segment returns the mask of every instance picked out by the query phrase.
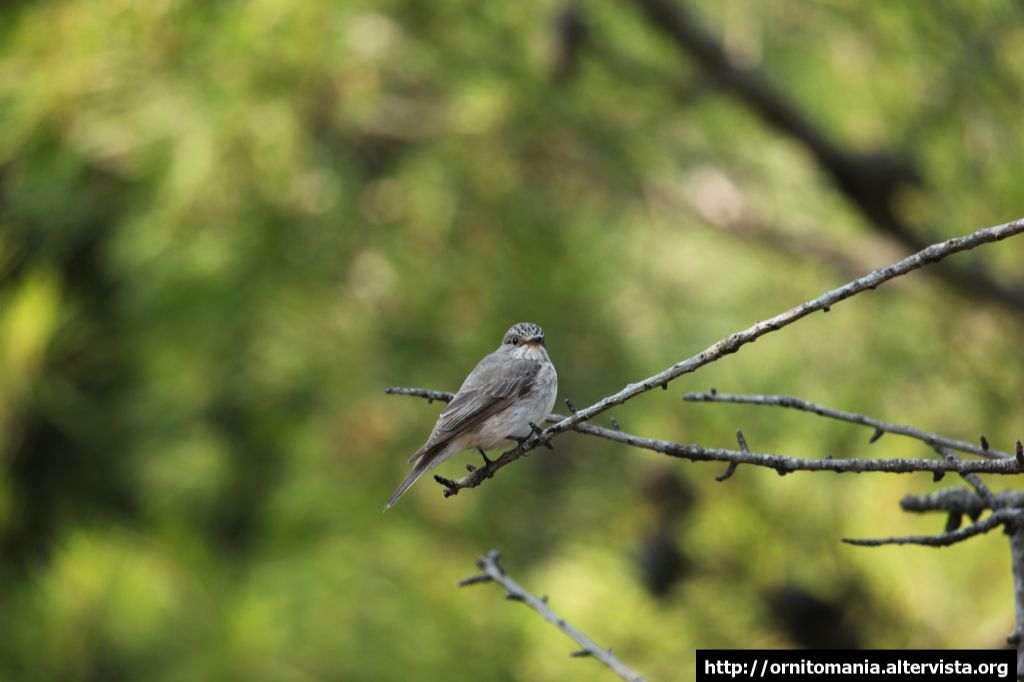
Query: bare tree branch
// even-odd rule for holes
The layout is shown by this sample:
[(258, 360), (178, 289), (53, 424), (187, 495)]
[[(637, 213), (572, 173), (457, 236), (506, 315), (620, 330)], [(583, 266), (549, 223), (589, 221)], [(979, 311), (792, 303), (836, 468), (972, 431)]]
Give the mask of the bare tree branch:
[[(945, 258), (953, 254), (1016, 235), (1024, 231), (1024, 219), (1019, 219), (1002, 225), (980, 229), (968, 235), (954, 238), (934, 244), (891, 265), (881, 268), (766, 320), (757, 323), (742, 331), (731, 334), (697, 354), (637, 383), (630, 384), (618, 392), (574, 413), (539, 433), (530, 436), (519, 446), (509, 450), (483, 467), (476, 469), (460, 479), (443, 483), (446, 496), (457, 494), (462, 489), (476, 487), (496, 472), (540, 445), (547, 444), (555, 436), (570, 429), (617, 405), (657, 387), (667, 387), (669, 382), (737, 351), (743, 346), (793, 323), (816, 311), (828, 311), (831, 306), (865, 291), (873, 289), (890, 280)], [(968, 469), (972, 474), (983, 470)], [(977, 464), (965, 463), (964, 467)]]
[[(781, 475), (799, 471), (830, 471), (838, 473), (866, 473), (870, 472), (909, 473), (924, 472), (942, 476), (947, 473), (968, 474), (1016, 474), (1024, 471), (1015, 458), (1002, 458), (995, 460), (967, 460), (890, 458), (868, 459), (799, 458), (751, 451), (739, 432), (737, 437), (742, 449), (737, 451), (642, 437), (621, 430), (609, 429), (586, 423), (581, 423), (571, 426), (577, 432), (687, 460), (723, 462), (732, 465), (746, 464), (773, 469)], [(386, 393), (415, 396), (439, 400), (450, 400), (453, 394), (425, 389), (388, 387)], [(546, 421), (558, 424), (564, 423), (568, 418), (559, 414), (550, 414)], [(480, 469), (474, 468), (470, 475), (485, 471), (500, 460), (492, 460)], [(446, 485), (446, 496), (457, 493), (449, 492), (452, 486)], [(459, 481), (448, 481), (454, 485), (459, 485)]]
[[(937, 453), (948, 461), (959, 462), (953, 448), (987, 457), (1008, 459), (1011, 454), (991, 450), (986, 439), (982, 437), (982, 446), (977, 446), (906, 426), (899, 426), (861, 415), (837, 410), (790, 396), (770, 395), (747, 395), (721, 394), (713, 390), (707, 393), (692, 392), (683, 396), (684, 400), (694, 402), (720, 402), (788, 407), (826, 417), (875, 428), (869, 443), (875, 443), (885, 432), (893, 432), (915, 438), (930, 444)], [(960, 472), (961, 476), (972, 485), (989, 508), (995, 508), (993, 495), (986, 485), (976, 474)], [(960, 516), (951, 516), (948, 530), (955, 530), (960, 524)]]
[[(573, 428), (579, 432), (676, 457), (693, 461), (710, 461), (752, 465), (773, 469), (782, 475), (797, 471), (830, 471), (838, 473), (865, 473), (872, 472), (905, 473), (925, 472), (940, 475), (947, 473), (968, 474), (980, 473), (991, 474), (1015, 474), (1024, 472), (1024, 467), (1019, 466), (1015, 459), (954, 461), (929, 459), (893, 458), (836, 459), (827, 456), (822, 458), (799, 458), (776, 454), (754, 452), (748, 449), (738, 451), (641, 437), (618, 430), (607, 429), (590, 424), (580, 424)], [(561, 418), (560, 414), (551, 418)]]
[(1024, 677), (1024, 524), (1019, 519), (1014, 523), (1007, 524), (1007, 530), (1010, 535), (1012, 572), (1014, 577), (1015, 627), (1014, 631), (1008, 638), (1008, 642), (1017, 648), (1017, 679)]
[[(821, 416), (873, 428), (878, 432), (898, 434), (922, 441), (933, 447), (941, 447), (995, 459), (1013, 457), (1010, 453), (977, 445), (910, 427), (890, 423), (862, 415), (838, 410), (790, 396), (754, 394), (731, 394), (712, 391), (710, 392), (691, 392), (683, 396), (683, 400), (691, 402), (714, 402), (761, 405), (790, 408), (815, 414)], [(870, 442), (878, 441), (877, 432)]]
[(926, 535), (896, 537), (873, 539), (857, 539), (843, 538), (843, 543), (860, 546), (875, 546), (913, 544), (936, 547), (948, 546), (965, 540), (980, 534), (986, 533), (1002, 525), (1018, 521), (1024, 517), (1024, 511), (1020, 510), (1001, 509), (994, 512), (984, 519), (962, 529), (945, 532), (941, 534), (932, 536)]
[(934, 511), (954, 512), (968, 515), (976, 518), (987, 509), (1014, 508), (1024, 508), (1024, 492), (1009, 490), (994, 494), (991, 502), (984, 500), (976, 494), (963, 488), (949, 488), (922, 495), (907, 495), (900, 502), (901, 508), (905, 511), (919, 513)]
[(476, 563), (483, 573), (461, 580), (459, 587), (489, 582), (496, 582), (505, 588), (507, 599), (523, 603), (531, 608), (577, 643), (582, 648), (570, 655), (582, 657), (593, 657), (615, 672), (620, 678), (629, 682), (645, 682), (645, 678), (631, 669), (612, 654), (611, 650), (601, 648), (585, 634), (560, 617), (548, 606), (546, 598), (537, 598), (526, 591), (506, 573), (500, 563), (500, 551), (493, 550), (485, 556), (479, 558)]
[[(869, 540), (843, 540), (851, 544), (866, 546), (876, 546), (888, 544), (917, 544), (940, 547), (956, 543), (1003, 525), (1010, 538), (1012, 571), (1014, 578), (1015, 628), (1006, 641), (1017, 649), (1017, 679), (1024, 679), (1024, 492), (1011, 490), (986, 495), (961, 488), (950, 488), (919, 496), (905, 496), (901, 502), (901, 507), (906, 511), (916, 512), (941, 511), (949, 513), (950, 517), (946, 532), (936, 536), (915, 536)], [(963, 514), (969, 515), (976, 520), (974, 524), (963, 529), (956, 528)], [(993, 513), (982, 521), (976, 521), (986, 509), (995, 509)]]
[[(798, 141), (813, 155), (821, 169), (828, 174), (837, 188), (868, 221), (910, 249), (919, 251), (926, 242), (897, 211), (895, 199), (902, 188), (921, 183), (919, 170), (905, 158), (880, 151), (862, 152), (844, 148), (810, 120), (795, 103), (758, 71), (736, 64), (721, 44), (687, 11), (671, 0), (635, 0), (653, 24), (700, 66), (709, 79), (731, 92), (768, 125)], [(1019, 287), (1010, 287), (980, 270), (948, 267), (939, 270), (950, 281), (1020, 310), (1024, 309), (1024, 291)]]
[[(813, 413), (820, 416), (871, 427), (875, 430), (869, 442), (874, 443), (886, 432), (896, 433), (924, 441), (933, 447), (935, 451), (947, 460), (955, 462), (959, 460), (953, 449), (992, 458), (1012, 458), (1011, 454), (991, 449), (986, 439), (982, 437), (982, 446), (978, 446), (914, 428), (892, 424), (858, 414), (837, 410), (790, 396), (747, 394), (749, 395), (721, 394), (716, 391), (706, 392), (692, 392), (683, 396), (684, 400), (694, 402), (722, 402), (786, 407)], [(976, 474), (959, 472), (974, 487), (980, 497), (984, 499), (990, 508), (994, 508), (993, 494)]]

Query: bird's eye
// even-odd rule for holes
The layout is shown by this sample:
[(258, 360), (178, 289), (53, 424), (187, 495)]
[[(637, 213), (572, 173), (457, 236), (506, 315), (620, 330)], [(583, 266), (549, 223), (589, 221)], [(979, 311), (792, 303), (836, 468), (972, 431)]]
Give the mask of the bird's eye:
[(521, 340), (517, 337), (513, 337), (511, 340), (512, 345), (518, 345), (520, 341)]

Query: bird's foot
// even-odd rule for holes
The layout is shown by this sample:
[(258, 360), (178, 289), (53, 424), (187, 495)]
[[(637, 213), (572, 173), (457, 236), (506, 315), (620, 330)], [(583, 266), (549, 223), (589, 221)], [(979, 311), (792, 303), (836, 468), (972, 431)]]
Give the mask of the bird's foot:
[(520, 437), (513, 435), (508, 435), (506, 438), (517, 443), (517, 453), (521, 456), (527, 455), (523, 448), (525, 443), (529, 438), (529, 436), (524, 437)]
[[(520, 437), (514, 435), (510, 435), (506, 437), (509, 440), (516, 442), (518, 446), (518, 453), (522, 456), (526, 456), (527, 452), (524, 448), (524, 446), (531, 437), (538, 436), (543, 433), (542, 429), (533, 422), (528, 422), (531, 432), (528, 436)], [(553, 449), (553, 446), (548, 442), (543, 442), (542, 444), (549, 449)]]
[[(538, 425), (531, 421), (528, 424), (531, 430), (532, 434), (539, 437), (542, 433), (542, 429)], [(553, 450), (553, 447), (550, 441), (544, 441), (543, 444), (548, 450)]]
[(485, 451), (479, 447), (477, 449), (485, 463), (482, 467), (478, 468), (471, 464), (467, 463), (466, 466), (466, 470), (470, 473), (481, 472), (485, 478), (489, 478), (493, 476), (493, 471), (491, 468), (493, 461), (488, 458)]

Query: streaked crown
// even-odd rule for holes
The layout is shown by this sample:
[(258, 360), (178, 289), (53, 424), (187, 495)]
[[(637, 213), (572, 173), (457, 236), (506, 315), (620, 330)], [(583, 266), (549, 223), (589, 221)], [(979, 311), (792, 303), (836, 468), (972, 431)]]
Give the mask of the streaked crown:
[(537, 343), (544, 344), (544, 332), (542, 328), (536, 324), (525, 322), (521, 322), (512, 326), (506, 333), (502, 342), (503, 345), (517, 345), (525, 343)]

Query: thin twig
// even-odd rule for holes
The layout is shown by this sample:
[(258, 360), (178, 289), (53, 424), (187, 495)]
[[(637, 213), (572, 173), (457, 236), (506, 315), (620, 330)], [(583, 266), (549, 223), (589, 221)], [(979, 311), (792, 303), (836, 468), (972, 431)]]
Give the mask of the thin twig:
[(451, 401), (455, 393), (416, 388), (394, 387), (389, 387), (385, 389), (386, 394), (405, 395), (424, 398), (431, 402), (435, 400), (447, 403)]
[(985, 449), (978, 445), (907, 426), (894, 424), (859, 414), (839, 410), (791, 396), (754, 394), (730, 394), (716, 392), (691, 392), (683, 396), (683, 400), (691, 402), (713, 402), (773, 406), (789, 408), (812, 413), (821, 416), (873, 428), (876, 430), (872, 442), (877, 441), (879, 433), (893, 433), (922, 441), (933, 447), (943, 447), (993, 459), (1012, 457), (1011, 453), (990, 448)]
[(500, 551), (494, 549), (485, 556), (478, 559), (476, 563), (483, 573), (460, 581), (460, 586), (492, 581), (504, 586), (508, 599), (526, 604), (555, 626), (579, 645), (580, 649), (571, 655), (576, 656), (593, 657), (608, 667), (624, 680), (631, 682), (645, 682), (645, 678), (628, 667), (608, 650), (599, 646), (585, 634), (570, 624), (548, 607), (547, 598), (538, 598), (529, 593), (510, 577), (504, 570), (500, 563)]
[(1002, 525), (1012, 522), (1019, 521), (1024, 513), (1020, 510), (1001, 509), (993, 513), (984, 519), (964, 528), (946, 532), (936, 535), (926, 535), (895, 537), (872, 539), (857, 539), (843, 538), (843, 543), (860, 546), (875, 546), (913, 544), (936, 547), (948, 546), (965, 540), (974, 536), (988, 532)]
[[(738, 462), (730, 462), (723, 473), (715, 477), (715, 480), (719, 482), (723, 482), (735, 474), (738, 467)], [(736, 433), (737, 440), (742, 452), (746, 453), (750, 452), (749, 448), (741, 430), (737, 430)]]
[[(580, 433), (605, 439), (691, 461), (709, 461), (758, 466), (772, 469), (783, 475), (798, 471), (832, 471), (838, 473), (865, 473), (872, 472), (905, 473), (925, 472), (935, 474), (957, 473), (1016, 474), (1024, 471), (1015, 458), (992, 460), (959, 460), (874, 458), (866, 459), (799, 458), (775, 454), (754, 452), (747, 448), (737, 451), (642, 437), (619, 430), (610, 429), (587, 423), (573, 425), (573, 429)], [(424, 389), (391, 387), (386, 389), (387, 393), (425, 397), (440, 400), (450, 400), (451, 394)], [(547, 416), (547, 422), (562, 424), (568, 419), (559, 413)], [(471, 476), (492, 466), (500, 460), (491, 460), (489, 464), (474, 471)], [(446, 489), (460, 486), (463, 479), (448, 482)]]
[[(478, 468), (444, 488), (445, 497), (454, 495), (463, 489), (476, 487), (500, 469), (556, 436), (577, 426), (608, 410), (652, 389), (667, 386), (668, 382), (718, 360), (765, 335), (779, 330), (815, 312), (828, 309), (842, 301), (865, 291), (874, 289), (883, 283), (959, 252), (972, 249), (983, 244), (1001, 240), (1024, 232), (1024, 218), (1002, 225), (981, 229), (967, 235), (937, 243), (886, 267), (881, 268), (766, 320), (758, 322), (742, 331), (731, 334), (697, 354), (637, 383), (630, 384), (619, 391), (561, 420), (538, 434), (531, 435), (520, 445), (505, 452), (486, 466)], [(941, 471), (955, 471), (952, 467)]]

